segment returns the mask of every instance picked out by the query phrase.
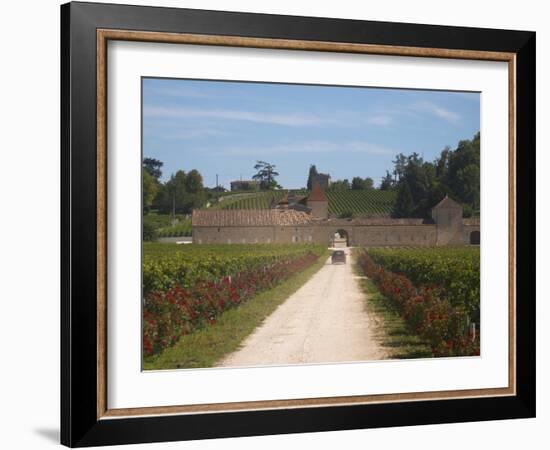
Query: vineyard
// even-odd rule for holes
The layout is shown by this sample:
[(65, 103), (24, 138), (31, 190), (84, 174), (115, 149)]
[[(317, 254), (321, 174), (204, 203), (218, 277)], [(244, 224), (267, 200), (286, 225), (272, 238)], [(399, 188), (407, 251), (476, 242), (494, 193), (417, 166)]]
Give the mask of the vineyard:
[[(214, 208), (227, 209), (268, 209), (273, 202), (277, 202), (283, 198), (289, 191), (287, 190), (276, 190), (270, 191), (248, 193), (244, 193), (229, 195), (221, 198), (223, 199), (213, 206)], [(297, 195), (307, 195), (307, 191), (303, 190), (298, 190), (293, 192)]]
[[(395, 200), (395, 192), (391, 191), (382, 191), (375, 189), (370, 190), (354, 190), (326, 192), (329, 203), (329, 214), (337, 216), (350, 213), (355, 216), (372, 216), (387, 215), (391, 213)], [(232, 196), (228, 196), (218, 203), (212, 206), (215, 208), (228, 209), (268, 209), (272, 203), (280, 200), (289, 192), (286, 190), (237, 194)], [(304, 190), (292, 191), (299, 196), (305, 196), (309, 193)]]
[[(150, 212), (143, 215), (144, 240), (156, 240), (157, 238), (170, 237), (191, 236), (192, 232), (191, 217), (179, 214), (174, 217), (169, 214), (160, 214), (156, 212)], [(148, 235), (146, 236), (146, 231), (147, 229)], [(175, 223), (172, 222), (175, 218)]]
[(144, 243), (143, 250), (143, 278), (144, 314), (143, 347), (146, 355), (157, 353), (177, 342), (180, 337), (202, 327), (213, 324), (219, 314), (248, 300), (257, 293), (275, 286), (292, 275), (313, 265), (326, 250), (321, 246), (307, 245), (231, 245), (178, 246), (162, 244)]
[(345, 191), (327, 192), (327, 196), (329, 201), (329, 214), (339, 215), (349, 213), (351, 213), (356, 216), (370, 216), (387, 215), (391, 213), (395, 200), (395, 191), (383, 191), (374, 189), (372, 190), (353, 190)]
[(480, 286), (480, 269), (479, 248), (383, 248), (364, 251), (359, 255), (358, 262), (368, 277), (374, 281), (381, 293), (392, 301), (412, 330), (429, 342), (434, 356), (454, 356), (475, 355), (479, 354)]

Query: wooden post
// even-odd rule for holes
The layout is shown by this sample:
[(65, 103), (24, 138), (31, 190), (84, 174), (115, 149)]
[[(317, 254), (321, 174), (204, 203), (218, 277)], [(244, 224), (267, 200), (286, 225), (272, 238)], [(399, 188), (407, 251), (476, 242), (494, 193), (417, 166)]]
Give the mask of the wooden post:
[(470, 325), (470, 329), (469, 332), (472, 342), (475, 341), (476, 335), (476, 326), (474, 322), (473, 321)]

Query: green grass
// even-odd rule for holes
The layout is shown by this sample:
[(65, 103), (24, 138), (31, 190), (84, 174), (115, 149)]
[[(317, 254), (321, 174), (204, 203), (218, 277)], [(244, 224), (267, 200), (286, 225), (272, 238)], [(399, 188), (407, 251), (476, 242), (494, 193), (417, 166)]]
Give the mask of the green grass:
[(143, 215), (143, 223), (149, 225), (156, 230), (158, 237), (168, 237), (191, 236), (192, 232), (191, 222), (191, 218), (180, 214), (176, 215), (177, 223), (172, 225), (173, 218), (171, 214), (162, 214), (155, 211), (151, 211)]
[(215, 324), (182, 337), (177, 344), (158, 355), (146, 358), (142, 367), (146, 370), (156, 370), (186, 368), (204, 368), (211, 367), (224, 356), (238, 349), (243, 340), (255, 330), (272, 312), (316, 273), (325, 263), (328, 256), (328, 251), (311, 267), (299, 273), (272, 289), (259, 294), (246, 303), (223, 313)]
[(162, 227), (157, 230), (159, 237), (171, 237), (192, 236), (192, 227), (190, 218), (182, 218), (177, 224), (168, 226)]
[(406, 324), (393, 304), (379, 292), (373, 281), (365, 277), (357, 266), (355, 266), (357, 274), (361, 277), (360, 284), (366, 295), (366, 308), (369, 314), (377, 318), (376, 337), (382, 347), (388, 354), (387, 359), (393, 359), (433, 358), (430, 347), (425, 343), (416, 335), (409, 330)]

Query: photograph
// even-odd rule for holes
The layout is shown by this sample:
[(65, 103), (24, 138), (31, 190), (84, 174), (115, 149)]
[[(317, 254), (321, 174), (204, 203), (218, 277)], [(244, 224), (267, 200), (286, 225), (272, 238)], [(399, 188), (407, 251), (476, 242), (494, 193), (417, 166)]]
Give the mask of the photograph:
[[(537, 415), (536, 290), (536, 213), (537, 34), (521, 9), (508, 16), (455, 10), (451, 16), (426, 7), (419, 16), (333, 8), (325, 11), (277, 5), (272, 10), (245, 7), (232, 11), (177, 5), (173, 7), (73, 2), (61, 5), (55, 48), (60, 60), (60, 127), (47, 125), (61, 141), (59, 267), (46, 278), (59, 280), (60, 314), (56, 321), (38, 313), (39, 322), (58, 324), (60, 359), (51, 358), (51, 351), (39, 352), (58, 364), (52, 372), (60, 392), (59, 441), (71, 447), (210, 440), (285, 439), (365, 432), (385, 443), (384, 429), (418, 435), (418, 445), (443, 442), (423, 436), (439, 428), (446, 443), (449, 426), (475, 428), (493, 441), (498, 420), (506, 420), (506, 430)], [(470, 443), (472, 434), (460, 432), (449, 441), (462, 448)], [(517, 448), (521, 431), (500, 440)], [(50, 200), (37, 205), (52, 210)], [(415, 447), (410, 435), (402, 443)]]
[(276, 366), (341, 363), (405, 359), (480, 356), (480, 92), (475, 92), (213, 80), (141, 77), (142, 170), (142, 370), (158, 370)]

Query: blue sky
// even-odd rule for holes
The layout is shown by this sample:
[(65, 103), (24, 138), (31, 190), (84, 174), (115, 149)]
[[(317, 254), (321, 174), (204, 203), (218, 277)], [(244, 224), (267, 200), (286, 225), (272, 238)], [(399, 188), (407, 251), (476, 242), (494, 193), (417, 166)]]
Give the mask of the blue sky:
[(392, 160), (396, 154), (417, 152), (431, 162), (446, 145), (455, 148), (459, 140), (471, 138), (480, 128), (480, 97), (478, 93), (279, 84), (143, 78), (143, 155), (163, 161), (163, 181), (176, 171), (196, 169), (204, 176), (204, 185), (214, 187), (217, 173), (220, 184), (228, 188), (231, 180), (250, 179), (255, 172), (253, 167), (257, 159), (274, 163), (280, 175), (277, 180), (285, 188), (305, 187), (310, 164), (315, 164), (319, 172), (330, 173), (333, 180), (357, 176), (373, 178), (377, 186), (386, 170), (392, 170)]

